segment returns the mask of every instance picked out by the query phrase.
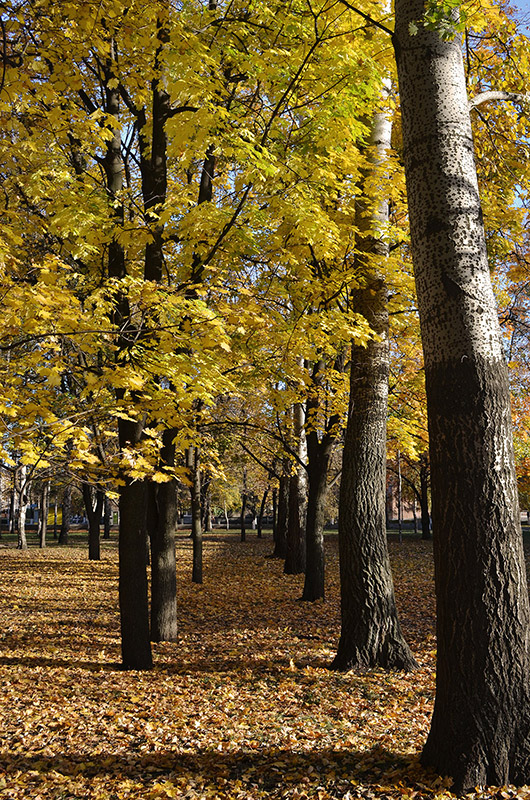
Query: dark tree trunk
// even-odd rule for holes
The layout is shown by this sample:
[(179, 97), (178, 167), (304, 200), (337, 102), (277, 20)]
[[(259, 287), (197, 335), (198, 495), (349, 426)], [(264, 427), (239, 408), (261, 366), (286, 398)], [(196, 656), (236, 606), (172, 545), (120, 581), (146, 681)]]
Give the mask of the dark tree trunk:
[(460, 793), (484, 785), (527, 784), (530, 779), (530, 614), (512, 445), (510, 397), (494, 295), (491, 286), (475, 167), (460, 38), (448, 40), (416, 23), (417, 35), (411, 37), (411, 24), (423, 18), (424, 0), (396, 0), (395, 48), (400, 88), (411, 241), (424, 353), (429, 427), (437, 616), (437, 659), (436, 698), (430, 733), (422, 755), (423, 764), (453, 778), (453, 790)]
[(53, 537), (56, 541), (58, 537), (58, 499), (56, 493), (54, 496), (54, 514), (53, 533)]
[(201, 522), (203, 531), (207, 533), (212, 531), (211, 495), (211, 484), (212, 478), (211, 473), (207, 472), (201, 476)]
[(112, 508), (110, 499), (105, 495), (104, 504), (103, 527), (103, 539), (108, 541), (111, 537), (111, 524)]
[(267, 487), (263, 494), (259, 512), (257, 520), (257, 537), (262, 539), (262, 525), (265, 507), (266, 502), (270, 488), (271, 487)]
[[(148, 502), (147, 511), (147, 526), (151, 549), (151, 641), (177, 641), (178, 628), (175, 535), (177, 524), (177, 496), (176, 481), (173, 477), (170, 481), (160, 483), (150, 482), (147, 491)], [(163, 435), (163, 444), (160, 454), (160, 462), (162, 466), (173, 466), (175, 458), (175, 448), (173, 441), (176, 431), (168, 428)]]
[(99, 487), (95, 491), (95, 504), (94, 501), (92, 487), (85, 483), (82, 483), (82, 491), (85, 508), (88, 521), (88, 530), (89, 560), (100, 560), (100, 529), (103, 506), (103, 492)]
[(427, 454), (423, 454), (420, 458), (420, 498), (421, 518), (422, 540), (428, 540), (431, 538), (429, 505), (428, 494), (429, 472), (429, 462)]
[(192, 582), (202, 584), (203, 580), (203, 537), (201, 523), (201, 492), (200, 469), (200, 452), (198, 447), (190, 448), (190, 459), (192, 475), (191, 496), (192, 526), (193, 554)]
[[(175, 534), (177, 523), (177, 498), (176, 479), (158, 484), (151, 482), (148, 487), (148, 529), (151, 546), (151, 641), (177, 641), (178, 630)], [(162, 464), (174, 464), (175, 448), (173, 442), (175, 430), (166, 430), (163, 436), (164, 440), (160, 458)]]
[(46, 540), (48, 520), (49, 504), (50, 481), (45, 481), (42, 488), (40, 508), (40, 514), (38, 526), (39, 544), (40, 548), (46, 548)]
[(312, 432), (308, 435), (308, 498), (306, 528), (306, 560), (305, 579), (302, 600), (311, 602), (325, 598), (325, 578), (324, 527), (324, 513), (327, 490), (327, 480), (331, 450), (322, 447), (322, 443), (318, 441), (316, 433)]
[(339, 545), (341, 588), (341, 632), (338, 650), (332, 665), (334, 669), (345, 670), (353, 668), (365, 669), (379, 666), (388, 669), (412, 669), (417, 665), (402, 635), (395, 605), (393, 583), (387, 546), (385, 513), (386, 497), (386, 434), (388, 371), (387, 306), (386, 289), (380, 281), (356, 293), (355, 307), (368, 321), (372, 329), (381, 337), (379, 341), (371, 338), (366, 347), (353, 345), (348, 420), (344, 446), (339, 506)]
[(247, 504), (247, 496), (246, 492), (243, 492), (242, 499), (241, 513), (240, 522), (240, 528), (241, 534), (240, 538), (241, 542), (246, 542), (246, 522), (245, 520)]
[(288, 474), (283, 474), (280, 478), (279, 485), (276, 529), (276, 534), (274, 551), (272, 555), (275, 558), (285, 559), (286, 553), (287, 532), (288, 520), (289, 479)]
[(272, 493), (272, 529), (273, 541), (276, 542), (277, 530), (277, 522), (278, 500), (278, 491), (277, 487), (274, 487)]
[(62, 511), (62, 516), (58, 543), (63, 545), (68, 543), (71, 520), (72, 485), (68, 484), (63, 491), (62, 503), (61, 507)]
[[(152, 668), (152, 658), (150, 640), (148, 604), (148, 589), (146, 569), (146, 526), (147, 486), (146, 481), (137, 481), (124, 475), (124, 485), (119, 486), (119, 511), (120, 519), (119, 542), (119, 595), (121, 630), (122, 662), (125, 669), (143, 670)], [(142, 435), (143, 424), (120, 419), (118, 424), (121, 447), (136, 444)]]
[[(124, 668), (140, 670), (152, 668), (152, 658), (149, 627), (148, 590), (146, 566), (147, 535), (146, 522), (147, 493), (145, 481), (137, 481), (125, 474), (120, 476), (123, 483), (119, 488), (119, 592), (122, 662)], [(119, 87), (109, 88), (109, 83), (116, 80), (113, 70), (116, 55), (114, 42), (111, 41), (106, 75), (107, 85), (105, 89), (105, 111), (116, 118), (113, 138), (108, 142), (104, 165), (114, 221), (118, 227), (124, 223), (124, 209), (119, 199), (123, 186), (123, 164), (121, 154), (121, 129), (118, 123), (119, 113)], [(131, 341), (136, 341), (137, 333), (132, 322), (128, 300), (125, 293), (119, 293), (111, 319), (119, 331), (117, 361), (126, 363)], [(118, 436), (120, 449), (138, 446), (146, 423), (141, 415), (138, 421), (118, 419)], [(109, 278), (123, 280), (127, 274), (123, 247), (116, 237), (109, 243), (108, 258)], [(118, 401), (123, 401), (124, 391), (119, 388), (116, 393)]]

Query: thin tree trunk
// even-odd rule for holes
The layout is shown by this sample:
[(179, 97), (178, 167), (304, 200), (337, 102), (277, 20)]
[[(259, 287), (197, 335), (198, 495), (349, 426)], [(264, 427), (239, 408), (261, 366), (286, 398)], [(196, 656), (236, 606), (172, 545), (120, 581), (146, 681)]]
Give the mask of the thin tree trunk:
[(28, 500), (27, 471), (26, 465), (22, 465), (17, 469), (18, 477), (18, 522), (17, 526), (18, 534), (17, 548), (23, 550), (27, 549), (26, 526), (26, 519)]
[(277, 528), (277, 522), (278, 500), (278, 488), (274, 486), (272, 494), (272, 512), (273, 510), (272, 519), (272, 529), (273, 541), (276, 542)]
[(103, 506), (103, 493), (101, 489), (96, 488), (96, 501), (94, 505), (93, 500), (93, 494), (92, 489), (87, 483), (82, 483), (82, 492), (88, 523), (89, 560), (100, 560), (100, 529)]
[(202, 584), (203, 578), (203, 540), (201, 522), (201, 492), (200, 469), (200, 451), (197, 446), (190, 449), (190, 463), (192, 472), (191, 499), (192, 521), (193, 559), (192, 578), (192, 582)]
[(270, 486), (268, 486), (264, 492), (262, 498), (259, 512), (257, 520), (257, 538), (262, 538), (262, 525), (265, 507), (267, 498), (270, 490)]
[(46, 548), (46, 540), (48, 519), (49, 505), (50, 481), (48, 480), (44, 482), (41, 495), (41, 513), (38, 526), (39, 542), (39, 548)]
[(276, 532), (275, 545), (272, 557), (277, 558), (285, 559), (286, 550), (288, 515), (289, 479), (288, 474), (282, 474), (279, 483), (277, 515)]
[[(405, 164), (413, 257), (424, 354), (429, 427), (437, 616), (437, 644), (436, 700), (430, 731), (421, 762), (454, 779), (453, 790), (461, 792), (485, 785), (526, 784), (530, 779), (530, 615), (512, 443), (510, 397), (494, 295), (491, 286), (475, 167), (460, 38), (448, 40), (422, 26), (423, 0), (396, 0), (395, 46), (401, 98)], [(411, 22), (416, 28), (416, 36), (411, 36)]]
[(58, 537), (58, 500), (56, 492), (54, 498), (54, 514), (53, 533), (53, 537), (56, 541)]
[(62, 545), (68, 544), (71, 521), (72, 488), (70, 483), (64, 487), (61, 507), (62, 511), (62, 515), (58, 543)]
[(245, 490), (243, 491), (242, 500), (240, 520), (240, 538), (241, 542), (246, 542), (246, 521), (245, 521), (247, 502), (247, 495)]
[(422, 540), (428, 540), (431, 538), (429, 505), (428, 496), (429, 464), (427, 454), (423, 454), (420, 458), (420, 496)]
[(110, 499), (106, 495), (104, 500), (103, 531), (103, 539), (108, 541), (111, 537), (111, 522), (112, 508)]
[[(304, 572), (306, 567), (306, 519), (307, 511), (306, 472), (304, 466), (300, 463), (295, 463), (289, 482), (289, 503), (286, 554), (284, 569), (284, 574), (300, 574)], [(305, 461), (307, 457), (304, 426), (304, 410), (301, 403), (294, 403), (293, 408), (293, 443), (296, 448), (298, 456), (301, 462)]]

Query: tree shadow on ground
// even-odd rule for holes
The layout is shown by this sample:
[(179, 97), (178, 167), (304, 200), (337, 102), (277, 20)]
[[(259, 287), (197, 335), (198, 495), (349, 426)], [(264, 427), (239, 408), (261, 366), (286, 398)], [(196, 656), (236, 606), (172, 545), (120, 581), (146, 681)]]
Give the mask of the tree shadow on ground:
[(417, 755), (399, 753), (377, 746), (370, 750), (313, 749), (308, 752), (294, 752), (290, 749), (261, 747), (233, 752), (220, 752), (216, 749), (198, 750), (192, 753), (162, 750), (147, 754), (129, 752), (123, 755), (101, 753), (70, 757), (64, 754), (48, 758), (40, 755), (0, 753), (0, 770), (7, 776), (24, 771), (39, 772), (43, 777), (50, 772), (68, 777), (82, 776), (87, 779), (97, 776), (109, 779), (134, 780), (147, 789), (153, 783), (163, 781), (179, 785), (191, 781), (204, 787), (224, 785), (226, 791), (232, 782), (238, 782), (238, 787), (255, 788), (274, 797), (289, 788), (300, 787), (312, 788), (325, 786), (340, 797), (357, 785), (369, 785), (377, 792), (383, 793), (406, 786), (420, 785), (424, 790), (440, 781), (420, 767)]

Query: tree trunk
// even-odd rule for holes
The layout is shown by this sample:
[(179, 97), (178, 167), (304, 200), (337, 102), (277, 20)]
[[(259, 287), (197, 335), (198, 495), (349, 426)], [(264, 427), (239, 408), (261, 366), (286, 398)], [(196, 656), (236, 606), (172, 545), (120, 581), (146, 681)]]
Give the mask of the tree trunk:
[(286, 473), (281, 475), (279, 482), (278, 500), (277, 513), (275, 547), (272, 557), (284, 559), (286, 555), (287, 527), (288, 521), (289, 476)]
[(46, 539), (49, 507), (49, 503), (50, 481), (48, 480), (44, 482), (42, 489), (40, 508), (41, 508), (41, 512), (38, 525), (39, 545), (40, 548), (46, 548)]
[(277, 517), (278, 495), (278, 488), (274, 486), (272, 494), (272, 529), (273, 541), (276, 542), (277, 526)]
[(270, 488), (269, 485), (264, 492), (262, 498), (259, 512), (257, 520), (257, 537), (262, 539), (262, 525), (265, 507)]
[[(366, 668), (411, 669), (418, 666), (402, 636), (396, 608), (386, 533), (386, 433), (389, 363), (388, 324), (388, 293), (384, 278), (384, 268), (389, 249), (384, 239), (388, 216), (387, 199), (373, 198), (367, 186), (378, 179), (391, 145), (391, 122), (386, 108), (375, 113), (372, 122), (367, 156), (368, 162), (361, 177), (356, 208), (356, 226), (359, 233), (356, 245), (356, 261), (364, 276), (364, 285), (353, 293), (353, 308), (364, 316), (375, 335), (364, 347), (353, 344), (348, 419), (345, 439), (339, 505), (339, 545), (341, 588), (341, 633), (337, 654), (332, 665), (336, 669)], [(401, 479), (399, 475), (398, 512), (401, 539)], [(388, 88), (383, 83), (381, 102), (386, 103)]]
[[(119, 542), (119, 596), (121, 631), (122, 664), (125, 669), (143, 670), (152, 668), (152, 658), (150, 641), (148, 605), (148, 589), (146, 569), (146, 518), (147, 494), (145, 481), (137, 481), (127, 476), (123, 476), (124, 485), (119, 486), (119, 511), (120, 519)], [(138, 423), (119, 419), (118, 424), (120, 447), (131, 446), (139, 440), (143, 429), (143, 421)]]
[(112, 508), (110, 499), (106, 495), (104, 500), (103, 531), (103, 540), (109, 540), (111, 536), (111, 524)]
[(327, 492), (327, 479), (331, 452), (317, 440), (316, 433), (312, 432), (308, 437), (308, 498), (306, 528), (306, 560), (305, 579), (302, 600), (311, 602), (325, 598), (325, 562), (323, 529), (324, 525), (324, 511)]
[(71, 520), (72, 484), (67, 484), (63, 490), (62, 505), (62, 515), (58, 543), (63, 545), (68, 543)]
[(240, 528), (241, 534), (240, 538), (241, 542), (246, 542), (246, 524), (245, 520), (247, 503), (247, 495), (244, 490), (242, 497), (242, 501), (240, 521)]
[(58, 540), (58, 500), (56, 492), (54, 498), (54, 517), (53, 532), (53, 536), (54, 540)]
[(428, 540), (431, 538), (429, 505), (428, 496), (429, 466), (428, 456), (425, 453), (420, 456), (420, 498), (421, 518), (422, 540)]
[[(151, 641), (177, 641), (178, 635), (176, 563), (175, 540), (175, 532), (177, 525), (177, 498), (176, 479), (158, 484), (151, 482), (148, 486), (148, 527), (151, 551)], [(173, 442), (175, 432), (172, 428), (163, 433), (163, 446), (161, 450), (161, 464), (174, 464), (175, 448)]]
[(88, 523), (89, 560), (100, 560), (100, 530), (101, 518), (103, 507), (103, 493), (101, 489), (96, 489), (96, 501), (94, 506), (93, 501), (93, 494), (92, 487), (85, 483), (82, 483), (82, 492)]
[(200, 469), (200, 452), (198, 447), (192, 447), (190, 450), (190, 463), (192, 472), (191, 499), (192, 523), (193, 557), (192, 578), (192, 582), (202, 584), (203, 578), (203, 565), (202, 561), (203, 549), (203, 540), (201, 522), (201, 492)]
[(18, 549), (27, 549), (26, 526), (26, 519), (28, 500), (27, 469), (27, 465), (21, 465), (17, 471), (18, 475), (18, 521), (17, 525), (18, 535), (18, 540), (17, 545)]
[(306, 567), (306, 518), (307, 512), (306, 471), (303, 465), (307, 458), (307, 450), (305, 441), (304, 420), (304, 410), (301, 403), (294, 403), (293, 408), (293, 441), (300, 461), (293, 466), (293, 472), (290, 477), (289, 486), (289, 503), (286, 554), (284, 569), (284, 574), (300, 574), (304, 572)]
[(475, 168), (461, 48), (458, 37), (449, 41), (417, 24), (417, 36), (411, 36), (410, 23), (422, 19), (424, 0), (396, 0), (395, 46), (402, 107), (404, 149), (412, 248), (424, 353), (430, 443), (431, 481), (437, 608), (437, 665), (436, 698), (430, 733), (422, 755), (422, 763), (452, 777), (457, 793), (484, 785), (527, 784), (530, 779), (530, 700), (529, 671), (530, 616), (512, 445), (510, 401), (507, 376), (494, 297), (490, 279)]

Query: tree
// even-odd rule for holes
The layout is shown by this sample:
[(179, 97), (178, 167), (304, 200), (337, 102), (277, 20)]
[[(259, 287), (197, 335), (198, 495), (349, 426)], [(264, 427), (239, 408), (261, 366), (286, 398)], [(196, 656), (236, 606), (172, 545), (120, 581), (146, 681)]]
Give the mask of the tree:
[(357, 204), (356, 225), (359, 235), (355, 257), (365, 268), (361, 286), (353, 292), (352, 304), (368, 321), (374, 335), (364, 346), (352, 344), (349, 409), (343, 456), (339, 509), (339, 544), (341, 583), (341, 632), (338, 650), (332, 665), (336, 669), (383, 667), (389, 669), (414, 669), (417, 665), (402, 635), (397, 614), (386, 536), (386, 425), (388, 401), (389, 348), (388, 339), (388, 291), (385, 275), (388, 257), (388, 245), (385, 240), (385, 228), (388, 224), (388, 204), (380, 187), (375, 200), (371, 196), (369, 184), (382, 179), (381, 170), (390, 148), (391, 124), (388, 111), (384, 106), (389, 91), (386, 86), (381, 99), (383, 107), (374, 114), (369, 137), (367, 163), (361, 175)]
[(530, 776), (529, 610), (512, 445), (508, 380), (487, 258), (460, 41), (456, 26), (459, 14), (440, 11), (426, 20), (422, 0), (397, 0), (394, 42), (402, 108), (404, 153), (413, 256), (424, 354), (429, 425), (437, 607), (437, 692), (431, 727), (421, 761), (452, 777), (457, 791), (485, 784), (526, 783)]

